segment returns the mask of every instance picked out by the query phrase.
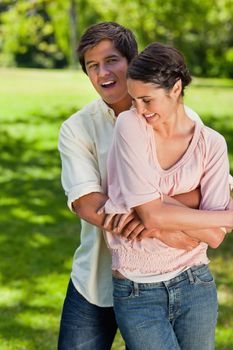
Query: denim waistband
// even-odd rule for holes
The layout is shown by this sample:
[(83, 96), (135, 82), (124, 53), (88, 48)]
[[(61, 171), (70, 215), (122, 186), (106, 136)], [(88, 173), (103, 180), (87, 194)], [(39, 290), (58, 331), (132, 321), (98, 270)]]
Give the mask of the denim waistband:
[(203, 264), (202, 265), (194, 266), (189, 268), (181, 273), (177, 276), (169, 280), (163, 282), (145, 283), (140, 283), (132, 281), (127, 279), (123, 279), (122, 277), (117, 277), (117, 275), (113, 275), (113, 280), (118, 281), (122, 284), (128, 285), (131, 284), (135, 287), (137, 288), (144, 289), (152, 288), (161, 287), (165, 285), (167, 286), (171, 286), (180, 282), (184, 280), (189, 280), (190, 284), (194, 283), (195, 279), (196, 276), (200, 275), (209, 269), (207, 264)]

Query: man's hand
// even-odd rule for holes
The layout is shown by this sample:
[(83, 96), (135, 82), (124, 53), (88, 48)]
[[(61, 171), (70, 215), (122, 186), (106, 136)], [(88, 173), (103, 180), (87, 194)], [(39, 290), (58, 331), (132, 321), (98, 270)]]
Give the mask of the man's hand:
[[(103, 225), (104, 229), (107, 231), (113, 232), (114, 234), (118, 234), (123, 236), (124, 237), (129, 239), (133, 239), (137, 237), (145, 228), (142, 224), (137, 214), (134, 210), (131, 210), (130, 212), (122, 214), (105, 214), (105, 217)], [(103, 206), (96, 212), (100, 215), (104, 213), (104, 206)]]
[[(189, 251), (196, 247), (200, 242), (196, 239), (189, 236), (181, 231), (171, 231), (154, 229), (150, 230), (146, 230), (142, 224), (138, 216), (134, 210), (130, 212), (125, 214), (106, 214), (104, 224), (104, 228), (107, 230), (120, 235), (130, 240), (136, 239), (141, 240), (144, 238), (156, 238), (160, 240), (167, 245), (174, 248), (181, 249)], [(104, 209), (103, 207), (97, 212), (102, 213)]]

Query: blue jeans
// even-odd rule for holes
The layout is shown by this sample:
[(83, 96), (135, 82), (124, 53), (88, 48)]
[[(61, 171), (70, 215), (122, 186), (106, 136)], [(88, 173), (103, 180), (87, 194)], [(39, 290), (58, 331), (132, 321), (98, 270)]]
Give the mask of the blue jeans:
[(214, 345), (215, 329), (217, 321), (217, 296), (215, 283), (207, 265), (191, 268), (169, 281), (156, 283), (136, 283), (126, 279), (120, 279), (113, 276), (113, 284), (114, 304), (116, 319), (122, 335), (130, 350), (210, 350), (214, 350)]
[(58, 343), (58, 350), (110, 350), (117, 330), (117, 326), (113, 309), (113, 307), (99, 307), (90, 303), (79, 293), (78, 293), (71, 280), (70, 280), (63, 308), (60, 327), (60, 331)]

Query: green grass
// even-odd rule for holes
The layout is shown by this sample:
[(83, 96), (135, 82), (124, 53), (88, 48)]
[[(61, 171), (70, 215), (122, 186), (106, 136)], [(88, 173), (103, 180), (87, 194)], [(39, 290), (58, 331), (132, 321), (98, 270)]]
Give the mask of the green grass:
[[(83, 73), (71, 71), (0, 70), (0, 146), (1, 150), (0, 173), (1, 196), (0, 201), (0, 350), (55, 350), (56, 346), (61, 308), (71, 268), (72, 257), (79, 240), (80, 225), (77, 219), (68, 211), (64, 194), (60, 184), (60, 161), (57, 149), (57, 138), (60, 125), (69, 115), (94, 98), (96, 94)], [(215, 128), (225, 136), (228, 142), (231, 167), (233, 172), (233, 123), (232, 106), (233, 82), (229, 80), (195, 79), (191, 88), (187, 90), (186, 103), (200, 114), (207, 124)], [(230, 350), (233, 346), (233, 267), (232, 263), (233, 253), (233, 237), (229, 236), (217, 251), (211, 251), (212, 261), (211, 265), (215, 275), (219, 292), (219, 321), (217, 331), (217, 350)], [(112, 349), (119, 350), (124, 348), (119, 334)]]

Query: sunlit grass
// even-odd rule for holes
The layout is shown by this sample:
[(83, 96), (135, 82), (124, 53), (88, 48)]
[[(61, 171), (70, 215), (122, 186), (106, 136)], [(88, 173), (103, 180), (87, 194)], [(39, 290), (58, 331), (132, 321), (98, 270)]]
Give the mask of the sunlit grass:
[[(44, 121), (47, 126), (46, 117), (49, 117), (55, 120), (59, 115), (64, 114), (64, 118), (73, 107), (74, 111), (78, 106), (81, 106), (97, 96), (95, 90), (90, 87), (87, 76), (79, 71), (59, 70), (48, 70), (6, 69), (0, 69), (0, 106), (1, 104), (0, 118), (9, 121), (14, 120), (19, 117), (24, 121), (27, 117), (29, 126), (35, 120), (35, 116), (44, 116)], [(40, 119), (41, 126), (44, 122)]]
[[(66, 208), (66, 199), (60, 184), (60, 160), (57, 148), (57, 138), (61, 123), (72, 113), (97, 96), (85, 75), (78, 71), (62, 71), (20, 70), (16, 69), (4, 70), (0, 69), (0, 143), (1, 147), (0, 176), (1, 195), (0, 200), (0, 350), (55, 350), (56, 347), (61, 309), (71, 268), (73, 254), (79, 242), (80, 225), (78, 219)], [(233, 125), (232, 104), (233, 84), (231, 80), (194, 79), (193, 86), (187, 89), (185, 103), (198, 112), (208, 125), (215, 128), (225, 136), (228, 143), (232, 172), (233, 170)], [(233, 345), (233, 319), (232, 315), (233, 305), (233, 237), (229, 236), (220, 248), (211, 252), (211, 267), (214, 272), (219, 291), (219, 321), (217, 331), (216, 350), (231, 350)], [(124, 345), (118, 333), (113, 350), (124, 350)]]

